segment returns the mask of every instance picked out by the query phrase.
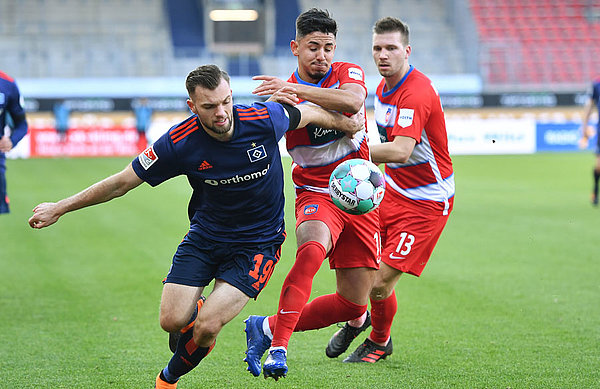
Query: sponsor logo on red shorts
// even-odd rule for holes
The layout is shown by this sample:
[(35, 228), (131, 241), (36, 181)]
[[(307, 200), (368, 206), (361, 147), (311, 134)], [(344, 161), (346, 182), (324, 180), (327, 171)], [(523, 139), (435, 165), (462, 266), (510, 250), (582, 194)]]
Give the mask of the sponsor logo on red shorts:
[(307, 215), (311, 215), (317, 212), (318, 210), (318, 205), (316, 204), (312, 204), (310, 205), (306, 205), (304, 208), (304, 214)]

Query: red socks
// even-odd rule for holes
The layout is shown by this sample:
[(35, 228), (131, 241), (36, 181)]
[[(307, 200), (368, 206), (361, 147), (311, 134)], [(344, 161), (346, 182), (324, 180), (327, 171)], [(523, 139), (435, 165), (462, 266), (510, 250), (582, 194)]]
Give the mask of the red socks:
[(397, 302), (395, 292), (394, 290), (390, 296), (382, 300), (371, 300), (372, 330), (369, 337), (373, 342), (381, 344), (386, 343), (390, 336), (392, 323), (397, 310)]
[(343, 322), (360, 316), (367, 310), (367, 305), (359, 305), (349, 301), (337, 293), (318, 297), (310, 303), (306, 304), (310, 296), (313, 279), (320, 267), (327, 254), (325, 249), (319, 242), (309, 241), (299, 247), (294, 265), (287, 276), (283, 285), (277, 314), (268, 318), (270, 327), (273, 334), (272, 347), (283, 347), (287, 348), (292, 332), (323, 328), (338, 322)]
[[(320, 267), (327, 254), (323, 245), (315, 241), (309, 241), (298, 247), (295, 263), (286, 278), (282, 287), (277, 316), (277, 325), (273, 333), (272, 347), (287, 347), (291, 335), (299, 319), (301, 313), (310, 296), (313, 279)], [(271, 318), (270, 323), (273, 322)]]
[(367, 309), (367, 305), (358, 305), (346, 299), (337, 293), (318, 297), (305, 306), (294, 331), (302, 331), (323, 328), (339, 322), (344, 322), (361, 316)]
[[(367, 310), (367, 305), (358, 305), (346, 299), (337, 293), (318, 297), (308, 304), (305, 305), (298, 320), (293, 332), (303, 331), (324, 328), (335, 323), (342, 322), (361, 316)], [(277, 321), (277, 315), (267, 317), (272, 334), (274, 332), (275, 324)]]

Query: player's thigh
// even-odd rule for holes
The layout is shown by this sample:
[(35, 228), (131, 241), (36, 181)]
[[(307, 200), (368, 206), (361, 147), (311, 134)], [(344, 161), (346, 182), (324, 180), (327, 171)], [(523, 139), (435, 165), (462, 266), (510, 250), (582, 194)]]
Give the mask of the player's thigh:
[(298, 195), (295, 202), (296, 228), (297, 245), (300, 246), (308, 241), (316, 241), (322, 244), (328, 253), (337, 240), (344, 227), (344, 219), (340, 216), (341, 212), (331, 201), (327, 194), (305, 191)]
[(163, 287), (160, 309), (160, 322), (162, 327), (167, 330), (178, 330), (184, 327), (188, 322), (194, 310), (204, 288), (172, 283), (165, 283)]
[(199, 311), (198, 320), (200, 322), (206, 323), (210, 326), (222, 327), (237, 316), (249, 301), (250, 297), (236, 287), (220, 279), (216, 279), (214, 288), (210, 295), (206, 298), (201, 310)]
[(330, 268), (334, 269), (345, 268), (371, 268), (375, 269), (379, 268), (380, 254), (380, 230), (378, 209), (368, 214), (359, 216), (348, 215), (342, 230), (337, 241), (335, 242), (333, 250), (329, 254), (329, 258)]
[(356, 304), (363, 305), (367, 304), (369, 296), (374, 280), (376, 273), (376, 269), (372, 268), (360, 267), (362, 268), (336, 268), (336, 274), (337, 292), (346, 299)]

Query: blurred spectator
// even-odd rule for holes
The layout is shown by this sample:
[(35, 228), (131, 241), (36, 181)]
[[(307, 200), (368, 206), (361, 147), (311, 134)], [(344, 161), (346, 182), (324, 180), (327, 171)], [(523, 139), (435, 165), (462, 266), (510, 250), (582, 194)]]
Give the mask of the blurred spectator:
[(55, 127), (57, 132), (59, 136), (59, 141), (63, 142), (66, 140), (67, 132), (69, 128), (69, 124), (70, 108), (65, 100), (54, 105), (53, 110), (55, 118)]
[[(9, 201), (6, 189), (6, 179), (5, 175), (6, 171), (5, 154), (9, 151), (26, 135), (28, 128), (19, 90), (13, 78), (0, 71), (0, 214), (5, 213), (9, 213)], [(5, 130), (11, 128), (10, 134)]]
[(153, 111), (151, 107), (147, 98), (142, 98), (132, 104), (136, 122), (136, 127), (138, 134), (138, 146), (140, 150), (145, 149), (147, 145), (147, 141), (146, 134), (151, 122), (151, 119)]

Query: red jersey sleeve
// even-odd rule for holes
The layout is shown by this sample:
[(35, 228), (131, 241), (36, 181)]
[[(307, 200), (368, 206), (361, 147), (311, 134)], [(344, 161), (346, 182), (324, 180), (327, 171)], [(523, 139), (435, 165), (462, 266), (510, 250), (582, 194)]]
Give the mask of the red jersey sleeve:
[(365, 78), (363, 69), (359, 66), (355, 64), (351, 63), (343, 62), (336, 62), (331, 65), (340, 83), (340, 86), (345, 84), (352, 83), (357, 84), (363, 87), (366, 93), (367, 89), (365, 82)]

